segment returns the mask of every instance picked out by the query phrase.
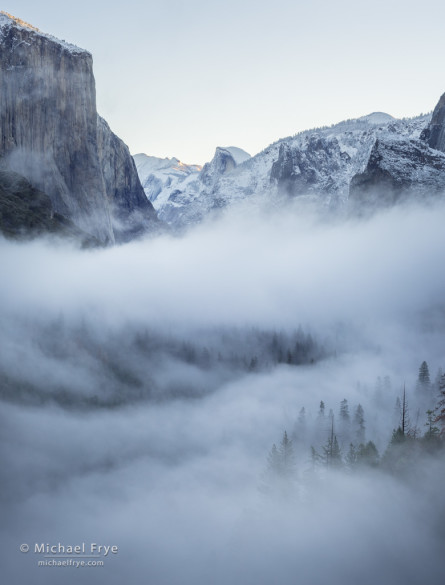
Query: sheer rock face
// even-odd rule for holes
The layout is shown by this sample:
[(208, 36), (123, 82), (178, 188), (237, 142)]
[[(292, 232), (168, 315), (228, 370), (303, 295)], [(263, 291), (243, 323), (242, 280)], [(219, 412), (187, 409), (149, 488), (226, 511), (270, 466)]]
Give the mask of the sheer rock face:
[(98, 115), (97, 120), (97, 134), (99, 158), (110, 210), (113, 232), (117, 241), (122, 242), (128, 241), (153, 229), (157, 223), (157, 218), (155, 210), (146, 196), (139, 179), (134, 160), (130, 153), (128, 148), (110, 129), (106, 121)]
[(161, 219), (175, 228), (183, 229), (204, 220), (221, 209), (248, 201), (255, 206), (261, 207), (266, 203), (275, 206), (292, 199), (298, 199), (300, 205), (330, 213), (347, 213), (351, 178), (365, 170), (376, 139), (389, 140), (398, 137), (403, 140), (417, 139), (430, 120), (430, 116), (421, 116), (408, 120), (397, 120), (384, 113), (374, 113), (357, 119), (345, 121), (330, 127), (308, 130), (291, 137), (281, 139), (253, 157), (235, 159), (240, 149), (228, 148), (218, 148), (212, 161), (204, 166), (201, 173), (179, 174), (176, 169), (158, 174), (147, 171), (142, 159), (138, 157), (138, 166), (142, 182)]
[[(96, 107), (95, 84), (92, 68), (92, 57), (90, 53), (44, 34), (0, 14), (0, 167), (23, 175), (38, 189), (47, 193), (56, 212), (70, 219), (80, 228), (104, 242), (115, 242), (114, 224), (119, 223), (116, 240), (127, 239), (124, 208), (133, 217), (140, 214), (143, 219), (138, 227), (141, 232), (154, 215), (150, 204), (143, 203), (135, 209), (131, 204), (139, 205), (138, 191), (141, 187), (135, 170), (132, 177), (133, 165), (127, 148), (98, 118)], [(108, 166), (118, 160), (122, 165), (111, 174)], [(131, 234), (135, 229), (133, 223), (130, 227)], [(122, 201), (128, 195), (128, 204)]]
[(445, 152), (445, 94), (443, 94), (440, 99), (434, 110), (431, 121), (427, 128), (422, 132), (421, 138), (427, 141), (428, 145), (432, 148), (440, 151)]
[(377, 139), (371, 152), (367, 165), (363, 172), (355, 175), (351, 180), (349, 198), (349, 211), (363, 215), (378, 208), (391, 206), (401, 201), (412, 198), (419, 200), (434, 197), (441, 197), (445, 189), (445, 155), (431, 148), (422, 140), (418, 139), (405, 140)]
[(270, 177), (272, 183), (276, 184), (279, 189), (291, 197), (303, 194), (308, 194), (314, 191), (321, 193), (325, 192), (333, 194), (337, 187), (331, 177), (337, 175), (350, 165), (351, 157), (345, 152), (341, 151), (338, 141), (335, 137), (326, 138), (322, 136), (310, 136), (303, 148), (293, 148), (284, 141), (280, 146), (278, 158), (272, 166)]
[(232, 154), (226, 149), (217, 146), (214, 157), (211, 162), (205, 164), (202, 170), (200, 177), (203, 184), (207, 187), (213, 187), (219, 177), (228, 173), (229, 173), (236, 168), (237, 164)]

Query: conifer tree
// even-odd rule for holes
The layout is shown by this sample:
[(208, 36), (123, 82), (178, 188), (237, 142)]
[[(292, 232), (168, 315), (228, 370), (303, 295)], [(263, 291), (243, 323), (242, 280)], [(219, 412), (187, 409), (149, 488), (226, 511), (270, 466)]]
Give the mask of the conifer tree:
[(443, 375), (443, 371), (441, 367), (439, 367), (435, 378), (434, 385), (434, 392), (437, 393), (439, 392), (440, 387), (441, 379)]
[(268, 470), (274, 475), (280, 476), (281, 472), (281, 463), (279, 454), (275, 443), (274, 443), (268, 456), (267, 462)]
[(406, 396), (406, 389), (404, 385), (402, 398), (401, 403), (401, 417), (399, 426), (404, 436), (407, 434), (409, 427), (409, 423), (408, 404)]
[(282, 468), (282, 476), (288, 478), (292, 478), (295, 472), (295, 458), (292, 440), (289, 439), (286, 431), (284, 431), (283, 439), (280, 444), (279, 452)]
[(349, 411), (349, 407), (347, 399), (345, 399), (341, 401), (340, 406), (340, 420), (344, 423), (349, 423), (350, 419)]
[(366, 445), (362, 444), (359, 446), (357, 454), (357, 464), (372, 467), (377, 467), (379, 462), (379, 456), (378, 451), (373, 441), (369, 441)]
[(306, 413), (304, 405), (300, 410), (299, 412), (298, 421), (299, 424), (304, 425), (306, 424)]
[(429, 371), (428, 365), (426, 361), (423, 361), (419, 368), (418, 378), (416, 387), (417, 391), (422, 393), (429, 392), (431, 388), (430, 376)]
[(331, 423), (331, 429), (329, 438), (325, 446), (323, 446), (323, 453), (322, 457), (325, 464), (328, 468), (338, 468), (342, 466), (342, 459), (341, 450), (338, 443), (337, 437), (334, 432), (334, 419), (332, 416)]
[(434, 422), (439, 424), (440, 432), (440, 436), (443, 437), (445, 436), (445, 373), (441, 377), (439, 384), (439, 399), (437, 404), (435, 408), (435, 415)]
[(439, 436), (440, 431), (439, 427), (435, 425), (436, 419), (436, 415), (434, 410), (430, 409), (426, 411), (427, 417), (427, 421), (424, 425), (428, 428), (423, 438), (428, 441), (433, 440)]
[(341, 440), (343, 444), (348, 444), (352, 440), (351, 433), (351, 424), (349, 411), (349, 407), (347, 399), (343, 399), (340, 404), (339, 417), (339, 431)]
[(355, 466), (357, 462), (357, 450), (354, 444), (350, 443), (349, 449), (345, 459), (346, 459), (346, 463), (349, 469), (353, 469)]
[(301, 440), (304, 440), (305, 438), (307, 427), (306, 422), (306, 413), (304, 405), (300, 410), (299, 413), (295, 430), (295, 436)]
[(396, 401), (394, 407), (393, 422), (394, 426), (398, 426), (400, 422), (402, 408), (400, 398), (401, 397), (397, 396)]
[(293, 493), (296, 468), (294, 452), (292, 442), (288, 437), (287, 433), (285, 430), (279, 448), (274, 443), (268, 455), (266, 471), (263, 475), (263, 480), (260, 488), (262, 492), (278, 497), (290, 497)]
[(354, 415), (355, 436), (358, 444), (364, 443), (365, 439), (365, 425), (364, 410), (360, 403), (356, 409)]

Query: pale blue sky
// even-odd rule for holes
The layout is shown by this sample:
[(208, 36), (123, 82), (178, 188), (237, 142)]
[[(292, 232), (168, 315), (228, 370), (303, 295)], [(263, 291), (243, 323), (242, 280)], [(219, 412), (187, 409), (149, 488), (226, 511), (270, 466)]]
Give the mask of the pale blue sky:
[(47, 32), (87, 49), (93, 54), (98, 108), (113, 129), (129, 146), (133, 154), (140, 152), (158, 156), (175, 156), (188, 163), (203, 163), (212, 157), (216, 146), (237, 146), (255, 154), (277, 139), (305, 129), (367, 114), (373, 111), (385, 111), (397, 117), (414, 115), (431, 110), (445, 89), (445, 37), (444, 33), (445, 3), (435, 0), (415, 1), (411, 0), (375, 1), (329, 0), (295, 1), (212, 0), (124, 2), (79, 0), (63, 3), (51, 0), (6, 0), (2, 8)]

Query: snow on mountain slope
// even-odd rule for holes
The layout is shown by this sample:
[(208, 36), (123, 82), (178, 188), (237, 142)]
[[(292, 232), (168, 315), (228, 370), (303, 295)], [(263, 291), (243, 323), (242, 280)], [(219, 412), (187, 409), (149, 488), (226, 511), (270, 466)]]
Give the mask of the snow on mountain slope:
[(135, 162), (138, 174), (147, 197), (152, 203), (156, 209), (160, 209), (165, 205), (173, 191), (180, 189), (184, 189), (188, 182), (193, 181), (202, 169), (200, 165), (188, 165), (183, 163), (176, 158), (160, 158), (140, 153), (133, 157)]
[(238, 166), (240, 164), (250, 158), (252, 156), (245, 151), (239, 148), (235, 147), (224, 147), (223, 150), (227, 151), (233, 158)]
[(376, 140), (364, 171), (355, 175), (350, 182), (348, 206), (348, 211), (353, 214), (361, 216), (366, 215), (384, 207), (390, 207), (400, 202), (411, 200), (430, 200), (443, 198), (445, 191), (445, 153), (429, 147), (425, 140), (417, 139), (406, 140), (385, 138)]
[(181, 228), (198, 222), (216, 210), (244, 200), (264, 196), (269, 198), (280, 197), (303, 197), (326, 207), (340, 208), (346, 204), (352, 177), (364, 171), (376, 140), (417, 140), (432, 116), (420, 116), (415, 118), (398, 120), (387, 114), (377, 112), (357, 119), (348, 120), (332, 126), (305, 131), (293, 136), (277, 141), (255, 156), (250, 158), (239, 156), (239, 149), (233, 147), (216, 149), (215, 155), (211, 162), (205, 165), (200, 173), (191, 173), (179, 180), (172, 176), (164, 185), (151, 188), (153, 193), (157, 190), (156, 196), (149, 195), (161, 219), (175, 227)]
[(147, 196), (154, 206), (162, 220), (176, 227), (182, 227), (186, 225), (198, 222), (215, 207), (220, 207), (218, 200), (214, 200), (209, 194), (222, 176), (233, 171), (240, 164), (250, 159), (250, 155), (242, 149), (235, 147), (217, 147), (213, 159), (203, 167), (196, 165), (188, 165), (181, 162), (176, 158), (167, 158), (163, 159), (138, 153), (134, 158), (141, 182)]
[(330, 128), (303, 132), (293, 138), (283, 140), (279, 144), (279, 155), (270, 172), (271, 180), (278, 190), (290, 196), (305, 196), (316, 197), (323, 205), (334, 206), (343, 206), (347, 201), (350, 181), (355, 174), (360, 173), (365, 167), (376, 139), (394, 139), (399, 138), (403, 140), (418, 138), (429, 121), (429, 116), (421, 116), (416, 118), (406, 120), (394, 120), (381, 124), (376, 124), (364, 118), (342, 122)]

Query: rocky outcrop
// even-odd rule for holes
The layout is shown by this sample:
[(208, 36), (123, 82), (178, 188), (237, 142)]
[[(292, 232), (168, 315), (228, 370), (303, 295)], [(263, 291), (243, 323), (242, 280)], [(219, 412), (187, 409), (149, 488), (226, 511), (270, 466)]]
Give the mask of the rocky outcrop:
[[(144, 183), (147, 195), (153, 197), (152, 201), (161, 219), (175, 228), (182, 228), (197, 223), (229, 206), (233, 206), (248, 200), (255, 206), (271, 203), (273, 206), (288, 202), (289, 198), (298, 198), (298, 203), (325, 211), (343, 212), (347, 209), (350, 183), (352, 178), (366, 168), (376, 138), (390, 139), (399, 137), (404, 140), (417, 139), (430, 120), (430, 116), (422, 116), (412, 119), (397, 120), (386, 114), (377, 112), (361, 118), (345, 121), (333, 126), (306, 131), (274, 143), (253, 157), (244, 154), (244, 159), (237, 156), (241, 151), (232, 147), (218, 148), (212, 161), (205, 165), (200, 175), (194, 174), (178, 176), (169, 172)], [(148, 174), (144, 173), (140, 167), (141, 176), (145, 182)]]
[(337, 189), (337, 185), (332, 181), (332, 177), (348, 166), (351, 158), (348, 153), (341, 150), (338, 141), (335, 137), (325, 137), (315, 134), (308, 138), (303, 147), (296, 148), (284, 141), (280, 146), (278, 159), (273, 163), (270, 176), (272, 184), (276, 184), (279, 190), (290, 196), (295, 196), (312, 193), (315, 189), (316, 193), (328, 192), (332, 193)]
[(430, 122), (426, 129), (422, 132), (421, 139), (425, 140), (431, 148), (444, 152), (445, 152), (445, 94), (443, 94), (435, 108)]
[[(126, 147), (98, 118), (96, 107), (95, 84), (92, 68), (92, 57), (90, 53), (44, 34), (29, 26), (1, 13), (0, 18), (0, 168), (14, 171), (25, 177), (38, 189), (48, 194), (55, 211), (73, 221), (77, 226), (105, 243), (124, 240), (147, 229), (156, 219), (150, 204), (140, 197), (141, 187), (131, 158)], [(117, 161), (120, 165), (111, 171), (111, 166)]]
[[(222, 175), (224, 175), (234, 170), (238, 163), (235, 156), (230, 150), (230, 148), (217, 147), (213, 158), (210, 162), (205, 164), (202, 170), (200, 177), (201, 182), (207, 187), (212, 187)], [(249, 157), (246, 152), (246, 161)]]
[(378, 208), (387, 207), (411, 198), (422, 199), (441, 196), (445, 189), (445, 155), (432, 149), (422, 140), (392, 140), (388, 139), (377, 139), (372, 149), (368, 162), (364, 171), (355, 175), (350, 182), (349, 208), (352, 213), (362, 215), (369, 213)]

